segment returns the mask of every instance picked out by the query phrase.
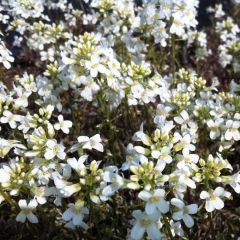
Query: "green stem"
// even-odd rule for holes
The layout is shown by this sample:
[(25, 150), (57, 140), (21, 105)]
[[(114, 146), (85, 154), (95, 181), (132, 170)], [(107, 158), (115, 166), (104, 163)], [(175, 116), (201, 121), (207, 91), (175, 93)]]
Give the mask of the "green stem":
[(12, 199), (7, 192), (4, 191), (1, 185), (0, 186), (0, 195), (2, 195), (2, 196), (8, 204), (9, 204), (13, 211), (15, 211), (15, 210), (17, 206), (15, 201), (13, 200)]
[(172, 49), (171, 54), (172, 62), (171, 60), (172, 67), (171, 65), (173, 77), (175, 80), (176, 67), (175, 63), (176, 59), (176, 53), (175, 49), (176, 51), (175, 46), (176, 48), (175, 43), (175, 39), (174, 35), (172, 35), (171, 42), (171, 47)]
[(163, 218), (164, 224), (167, 230), (167, 233), (169, 234), (167, 234), (170, 239), (173, 240), (174, 239), (174, 235), (173, 237), (171, 230), (171, 227), (168, 220), (166, 216), (163, 216)]
[(208, 213), (208, 216), (210, 220), (210, 226), (211, 224), (210, 232), (212, 233), (211, 236), (212, 234), (212, 239), (215, 240), (216, 240), (215, 233), (215, 231), (213, 219), (213, 213), (211, 212), (212, 213)]
[(104, 118), (104, 120), (107, 126), (106, 132), (107, 132), (108, 139), (109, 143), (109, 147), (111, 151), (113, 159), (114, 164), (117, 164), (117, 160), (115, 148), (116, 133), (114, 131), (115, 128), (112, 123), (110, 109), (109, 111), (108, 104), (102, 96), (103, 96), (102, 92), (100, 92), (97, 97), (98, 103), (99, 106), (101, 111)]

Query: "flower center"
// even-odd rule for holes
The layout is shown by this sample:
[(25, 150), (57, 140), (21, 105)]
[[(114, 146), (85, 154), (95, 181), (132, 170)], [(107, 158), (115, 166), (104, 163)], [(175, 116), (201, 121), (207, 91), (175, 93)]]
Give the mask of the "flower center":
[(159, 201), (159, 197), (155, 196), (153, 196), (149, 198), (149, 202), (154, 203)]

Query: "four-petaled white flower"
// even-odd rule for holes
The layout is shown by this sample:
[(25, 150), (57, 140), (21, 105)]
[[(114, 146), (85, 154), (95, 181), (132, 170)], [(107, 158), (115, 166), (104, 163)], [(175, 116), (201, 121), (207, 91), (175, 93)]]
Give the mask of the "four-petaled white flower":
[(8, 123), (12, 129), (15, 129), (17, 126), (16, 122), (20, 122), (22, 120), (22, 116), (15, 114), (14, 114), (11, 112), (7, 110), (6, 109), (3, 113), (3, 118), (2, 116), (0, 120), (2, 124), (3, 123)]
[(232, 140), (232, 139), (236, 141), (239, 141), (240, 139), (240, 130), (239, 132), (240, 125), (240, 121), (238, 121), (228, 120), (226, 123), (227, 130), (225, 134), (225, 139), (228, 140)]
[(45, 152), (44, 157), (48, 160), (52, 159), (56, 156), (60, 159), (65, 159), (66, 155), (65, 151), (64, 153), (65, 147), (63, 145), (56, 143), (58, 142), (54, 139), (50, 139), (52, 140), (48, 140), (46, 144), (47, 147)]
[(220, 127), (223, 122), (223, 120), (224, 119), (220, 118), (214, 121), (211, 119), (207, 121), (207, 126), (209, 127), (210, 131), (210, 137), (213, 141), (214, 140), (220, 136)]
[(9, 51), (5, 45), (4, 43), (3, 45), (1, 39), (0, 41), (0, 63), (4, 63), (3, 64), (6, 69), (10, 69), (11, 67), (11, 66), (10, 62), (14, 62), (14, 58), (11, 56), (11, 52)]
[(18, 203), (19, 206), (21, 210), (21, 212), (17, 215), (16, 220), (16, 221), (24, 223), (26, 220), (27, 219), (32, 223), (38, 223), (38, 221), (37, 217), (31, 212), (35, 210), (37, 206), (37, 202), (35, 200), (31, 200), (27, 205), (27, 201), (25, 200), (20, 200)]
[(151, 154), (153, 158), (158, 159), (157, 166), (162, 169), (164, 169), (166, 165), (166, 164), (170, 164), (172, 162), (172, 158), (170, 154), (171, 154), (171, 149), (168, 147), (164, 146), (160, 151), (158, 150), (152, 150)]
[(146, 214), (146, 213), (139, 210), (135, 210), (132, 215), (134, 216), (136, 220), (132, 229), (131, 230), (131, 239), (136, 240), (140, 240), (143, 236), (146, 231), (148, 236), (148, 238), (153, 240), (157, 240), (161, 239), (162, 235), (159, 229), (158, 222), (160, 215), (161, 214), (157, 211), (150, 215)]
[(110, 183), (110, 184), (104, 187), (102, 191), (102, 194), (107, 197), (109, 197), (111, 196), (117, 191), (124, 185), (124, 178), (117, 174), (117, 168), (113, 166), (111, 168), (111, 166), (106, 169), (106, 170), (103, 174), (103, 179), (106, 183)]
[(75, 158), (70, 158), (67, 160), (68, 164), (72, 167), (70, 168), (74, 169), (80, 176), (84, 176), (86, 173), (86, 167), (84, 163), (88, 157), (88, 155), (85, 155), (81, 156), (78, 160)]
[(235, 192), (239, 194), (240, 192), (240, 172), (239, 172), (235, 173), (235, 174), (231, 176), (227, 176), (229, 179), (228, 184), (233, 188)]
[(66, 210), (65, 211), (62, 216), (63, 220), (67, 221), (71, 221), (75, 226), (80, 226), (87, 230), (88, 226), (83, 220), (84, 216), (85, 215), (89, 214), (89, 211), (87, 207), (84, 207), (84, 202), (80, 201), (79, 201), (75, 203), (76, 204), (70, 203), (68, 205), (68, 209)]
[(64, 120), (62, 115), (60, 115), (59, 114), (58, 119), (59, 122), (54, 124), (54, 128), (57, 130), (61, 130), (60, 129), (66, 134), (68, 134), (70, 130), (68, 129), (72, 127), (72, 122), (68, 120)]
[(213, 191), (212, 189), (210, 192), (204, 191), (201, 192), (200, 197), (201, 199), (205, 199), (206, 201), (205, 207), (207, 212), (211, 212), (215, 210), (215, 209), (219, 210), (223, 208), (224, 207), (224, 203), (221, 197), (225, 197), (229, 198), (231, 196), (230, 192), (225, 191), (224, 188), (220, 187), (218, 187)]
[(88, 70), (90, 71), (90, 75), (93, 77), (97, 77), (98, 73), (108, 74), (109, 72), (109, 71), (101, 62), (101, 60), (99, 56), (97, 55), (92, 55), (90, 61), (86, 61), (85, 65)]
[(0, 170), (0, 183), (4, 184), (5, 183), (6, 183), (10, 180), (11, 176), (12, 170), (9, 166), (5, 165), (4, 164)]
[(179, 160), (180, 160), (177, 165), (178, 168), (184, 170), (189, 170), (195, 167), (194, 166), (196, 163), (197, 165), (198, 159), (199, 161), (199, 156), (196, 154), (191, 154), (188, 152), (183, 152), (183, 154), (181, 155), (179, 155)]
[(171, 200), (171, 204), (177, 207), (177, 211), (173, 213), (172, 217), (173, 219), (178, 221), (179, 220), (183, 220), (185, 224), (188, 228), (190, 228), (194, 225), (194, 221), (192, 217), (189, 215), (196, 214), (198, 209), (198, 208), (197, 204), (195, 204), (185, 205), (183, 201), (179, 199), (175, 198), (174, 198), (172, 199)]
[(82, 148), (85, 149), (96, 149), (98, 151), (102, 152), (104, 151), (103, 146), (101, 143), (102, 142), (101, 138), (99, 134), (97, 134), (95, 135), (90, 138), (87, 136), (80, 136), (78, 137), (78, 141), (79, 143), (83, 143), (83, 144)]
[(187, 111), (183, 110), (180, 114), (180, 116), (178, 116), (174, 117), (175, 122), (179, 124), (180, 125), (186, 125), (189, 121), (189, 113), (188, 115)]
[(194, 151), (195, 150), (195, 146), (192, 144), (191, 143), (192, 140), (190, 135), (189, 134), (185, 134), (183, 137), (177, 132), (175, 132), (174, 137), (174, 142), (177, 144), (174, 146), (174, 150), (177, 151), (183, 150), (182, 151), (182, 152), (186, 152), (186, 153), (190, 151)]
[(157, 189), (152, 192), (144, 191), (146, 190), (141, 191), (138, 195), (138, 197), (146, 202), (145, 210), (147, 214), (152, 214), (158, 210), (162, 213), (167, 213), (169, 210), (169, 204), (164, 198), (165, 194), (165, 190), (161, 189)]
[(178, 180), (180, 184), (185, 185), (186, 185), (191, 188), (194, 189), (196, 188), (196, 184), (195, 183), (191, 178), (192, 174), (190, 170), (188, 169), (190, 168), (185, 168), (183, 169), (179, 169), (181, 170), (177, 171), (179, 176)]

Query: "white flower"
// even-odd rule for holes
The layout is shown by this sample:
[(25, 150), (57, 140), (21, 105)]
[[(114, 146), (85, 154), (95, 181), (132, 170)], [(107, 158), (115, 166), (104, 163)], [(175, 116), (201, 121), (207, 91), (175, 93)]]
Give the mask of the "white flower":
[(182, 237), (184, 236), (184, 232), (182, 228), (181, 222), (175, 222), (172, 220), (170, 220), (171, 231), (173, 236), (175, 237), (175, 235), (179, 235), (178, 236)]
[(84, 215), (90, 214), (89, 213), (89, 211), (87, 207), (84, 207), (84, 202), (80, 201), (79, 201), (75, 203), (76, 204), (70, 203), (68, 205), (68, 209), (64, 212), (62, 216), (63, 220), (68, 221), (72, 221), (72, 223), (76, 226), (80, 226), (87, 230), (88, 226), (87, 224), (83, 222)]
[(6, 69), (10, 69), (11, 67), (10, 61), (11, 62), (15, 61), (13, 60), (15, 59), (11, 56), (11, 52), (6, 48), (5, 44), (1, 42), (1, 39), (0, 42), (0, 63), (1, 61)]
[(174, 34), (174, 33), (179, 36), (182, 37), (183, 34), (185, 33), (184, 28), (183, 16), (181, 12), (177, 11), (179, 12), (174, 13), (173, 17), (174, 17), (173, 23), (172, 24), (170, 28), (170, 33)]
[(11, 169), (11, 168), (6, 165), (3, 165), (3, 168), (0, 169), (0, 183), (7, 183), (10, 179), (12, 170)]
[(209, 127), (210, 131), (210, 137), (213, 141), (214, 140), (220, 136), (220, 130), (219, 128), (223, 122), (223, 119), (219, 118), (221, 119), (216, 119), (218, 120), (214, 121), (211, 119), (207, 121), (207, 126)]
[(159, 168), (164, 169), (166, 165), (166, 164), (170, 164), (172, 161), (172, 157), (170, 155), (171, 153), (171, 149), (169, 147), (165, 146), (161, 149), (161, 151), (156, 150), (152, 150), (151, 154), (153, 158), (158, 159), (158, 161), (156, 165)]
[(199, 156), (196, 154), (191, 154), (188, 152), (183, 152), (183, 155), (179, 155), (179, 160), (180, 160), (177, 165), (178, 168), (183, 170), (187, 168), (187, 169), (191, 169), (193, 168), (196, 163), (197, 165), (198, 159), (199, 161)]
[(103, 188), (102, 193), (103, 195), (107, 197), (111, 196), (117, 191), (124, 185), (124, 178), (117, 174), (117, 168), (115, 167), (111, 167), (111, 166), (106, 169), (106, 170), (103, 174), (103, 180), (107, 183), (112, 183)]
[(83, 149), (96, 149), (98, 151), (102, 152), (104, 151), (103, 146), (101, 143), (102, 142), (101, 138), (99, 134), (97, 134), (95, 135), (90, 138), (86, 136), (79, 136), (78, 138), (78, 142), (80, 143), (84, 143), (83, 145)]
[(134, 216), (136, 220), (132, 229), (131, 230), (131, 239), (136, 240), (141, 240), (145, 232), (147, 232), (149, 239), (156, 240), (158, 240), (162, 238), (162, 235), (159, 229), (158, 222), (160, 215), (158, 211), (155, 212), (151, 215), (146, 214), (146, 213), (139, 210), (135, 210), (132, 215)]
[(179, 179), (178, 180), (180, 184), (186, 185), (191, 188), (194, 189), (196, 188), (196, 185), (194, 181), (190, 178), (192, 174), (190, 170), (188, 169), (190, 168), (183, 168), (185, 169), (180, 169), (179, 173), (178, 171), (179, 177)]
[(15, 129), (17, 126), (16, 122), (20, 122), (22, 120), (22, 116), (14, 114), (7, 110), (6, 109), (3, 113), (3, 117), (1, 117), (1, 123), (8, 123), (12, 129)]
[(195, 204), (185, 205), (183, 201), (179, 199), (175, 198), (174, 198), (172, 199), (171, 200), (171, 204), (177, 207), (177, 212), (174, 212), (172, 216), (173, 219), (176, 220), (180, 220), (182, 219), (187, 227), (190, 228), (194, 225), (194, 221), (190, 214), (196, 214), (197, 212), (198, 207), (197, 204)]
[(240, 121), (238, 121), (228, 120), (226, 123), (227, 130), (225, 134), (225, 138), (226, 140), (230, 140), (232, 139), (236, 141), (239, 141), (240, 139), (240, 133), (239, 129), (240, 125)]
[(35, 200), (31, 200), (28, 205), (26, 200), (20, 200), (18, 203), (19, 207), (21, 208), (21, 212), (17, 215), (16, 220), (16, 221), (24, 223), (26, 220), (27, 219), (32, 223), (38, 223), (38, 219), (37, 218), (32, 212), (37, 206), (37, 202)]
[(157, 106), (157, 110), (156, 110), (158, 115), (165, 117), (165, 118), (169, 116), (171, 111), (173, 110), (173, 108), (169, 106), (165, 106), (164, 104), (158, 104)]
[(204, 191), (201, 192), (200, 197), (202, 199), (206, 199), (206, 202), (205, 207), (207, 212), (211, 212), (215, 210), (216, 209), (218, 210), (223, 208), (224, 207), (224, 203), (221, 197), (225, 197), (229, 198), (231, 194), (223, 189), (222, 187), (218, 187), (213, 191), (212, 189), (210, 192)]
[(54, 127), (56, 130), (60, 130), (61, 129), (64, 133), (68, 134), (69, 132), (69, 128), (73, 127), (72, 126), (72, 122), (68, 120), (64, 120), (62, 115), (59, 115), (58, 118), (59, 123), (55, 123), (54, 126)]
[(169, 203), (165, 201), (164, 197), (165, 195), (165, 191), (162, 189), (157, 189), (152, 192), (144, 191), (146, 190), (141, 191), (138, 195), (138, 197), (146, 202), (145, 210), (147, 214), (151, 215), (152, 214), (158, 210), (162, 213), (167, 213), (169, 210)]
[(63, 159), (62, 160), (66, 157), (66, 153), (64, 151), (65, 147), (63, 145), (59, 144), (56, 143), (58, 142), (54, 139), (50, 139), (52, 140), (48, 140), (46, 144), (47, 146), (44, 156), (47, 160), (53, 159), (56, 155), (59, 159)]
[(179, 124), (180, 125), (186, 125), (189, 121), (189, 117), (188, 113), (184, 110), (180, 113), (180, 116), (178, 116), (174, 117), (175, 122)]
[(109, 72), (109, 71), (104, 65), (100, 63), (101, 60), (99, 56), (97, 55), (92, 55), (90, 61), (86, 61), (85, 65), (88, 70), (90, 71), (90, 75), (93, 77), (97, 77), (98, 73), (108, 74)]
[(235, 192), (239, 194), (240, 192), (240, 172), (237, 172), (237, 173), (231, 176), (229, 176), (229, 180), (228, 184), (233, 188)]
[(195, 150), (195, 146), (192, 144), (191, 143), (192, 140), (190, 135), (188, 134), (187, 134), (182, 137), (178, 132), (175, 132), (174, 135), (174, 140), (175, 144), (176, 142), (178, 143), (174, 146), (174, 150), (177, 151), (183, 150), (182, 151), (182, 152), (186, 152), (186, 153), (190, 151), (194, 151)]
[(160, 43), (162, 47), (166, 47), (167, 46), (167, 42), (166, 41), (168, 37), (168, 35), (166, 31), (166, 23), (162, 21), (158, 21), (157, 24), (155, 24), (154, 28), (152, 34), (153, 32), (155, 43)]
[(56, 187), (59, 191), (64, 197), (69, 197), (75, 193), (81, 190), (81, 185), (80, 183), (76, 183), (74, 184), (65, 180), (58, 172), (54, 172), (53, 174), (52, 172), (52, 177), (54, 181), (54, 183)]
[(88, 157), (88, 155), (85, 155), (81, 156), (78, 160), (75, 158), (69, 158), (67, 161), (68, 163), (71, 167), (73, 169), (81, 176), (84, 176), (86, 173), (86, 165), (85, 167), (84, 163)]

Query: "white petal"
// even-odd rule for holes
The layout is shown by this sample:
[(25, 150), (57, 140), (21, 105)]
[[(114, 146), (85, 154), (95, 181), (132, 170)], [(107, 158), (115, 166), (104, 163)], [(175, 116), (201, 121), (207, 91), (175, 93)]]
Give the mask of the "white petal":
[(65, 127), (70, 128), (71, 128), (73, 124), (72, 121), (67, 120), (65, 121), (64, 122)]
[(36, 199), (35, 201), (34, 199), (30, 201), (28, 205), (29, 208), (34, 209), (36, 208), (38, 204), (37, 205)]
[(79, 136), (77, 139), (79, 143), (85, 142), (89, 141), (89, 137), (85, 136)]
[(8, 182), (10, 180), (10, 176), (8, 172), (7, 172), (2, 169), (0, 169), (0, 182), (3, 183)]
[(102, 193), (103, 195), (108, 197), (109, 196), (113, 195), (115, 192), (116, 190), (117, 192), (118, 188), (116, 185), (112, 184), (107, 186), (103, 189)]
[(141, 191), (138, 195), (139, 198), (145, 201), (149, 201), (147, 200), (153, 195), (148, 192), (143, 190), (144, 191)]
[(116, 175), (115, 173), (109, 171), (105, 171), (107, 172), (104, 172), (103, 176), (103, 180), (106, 182), (111, 182)]
[(196, 187), (196, 184), (195, 183), (192, 179), (188, 178), (184, 180), (187, 180), (185, 181), (187, 186), (193, 189), (197, 188)]
[(60, 124), (59, 123), (55, 123), (54, 126), (54, 127), (56, 130), (60, 130)]
[(218, 197), (213, 201), (212, 200), (212, 204), (215, 206), (216, 210), (217, 208), (218, 210), (223, 208), (224, 206), (224, 202)]
[(183, 110), (180, 114), (183, 118), (185, 120), (189, 119), (189, 115), (188, 115), (187, 111)]
[(22, 210), (17, 216), (16, 219), (16, 221), (24, 223), (26, 220), (26, 216), (27, 215), (23, 214)]
[(161, 189), (157, 189), (156, 191), (155, 189), (154, 196), (164, 197), (165, 195), (165, 190)]
[(181, 220), (183, 217), (183, 211), (179, 211), (174, 213), (173, 212), (172, 218), (175, 220)]
[(73, 216), (71, 210), (72, 209), (67, 209), (63, 214), (62, 216), (63, 220), (67, 221), (71, 220)]
[(179, 124), (182, 124), (183, 123), (183, 119), (181, 117), (177, 116), (178, 117), (174, 117), (174, 121)]
[(27, 208), (27, 204), (26, 200), (19, 200), (18, 204), (21, 209), (23, 208)]
[(140, 240), (142, 238), (145, 231), (146, 230), (142, 227), (141, 227), (139, 223), (137, 222), (133, 227), (131, 230), (131, 238), (135, 240)]
[(149, 215), (153, 214), (156, 209), (156, 205), (154, 203), (148, 202), (146, 204), (146, 208), (145, 209), (147, 214)]
[(193, 214), (197, 213), (198, 209), (198, 205), (196, 204), (191, 204), (185, 207), (188, 209), (189, 214)]
[(147, 233), (150, 238), (150, 239), (154, 239), (157, 240), (161, 239), (161, 234), (159, 230), (156, 225), (157, 224), (150, 224), (147, 228)]
[(232, 139), (232, 135), (230, 131), (228, 129), (225, 134), (225, 139), (229, 141), (230, 140)]
[(96, 142), (101, 142), (102, 141), (100, 135), (98, 134), (95, 135), (90, 138), (90, 139), (94, 140)]
[(103, 145), (100, 143), (96, 143), (93, 148), (99, 151), (99, 152), (103, 152), (104, 150)]
[(52, 149), (56, 144), (56, 140), (48, 140), (46, 144), (48, 148)]
[(63, 160), (64, 158), (65, 160), (66, 154), (64, 151), (61, 151), (57, 153), (57, 156), (58, 158)]
[(200, 198), (202, 199), (206, 199), (210, 197), (210, 194), (208, 192), (204, 191), (203, 190), (200, 194)]
[(64, 127), (63, 129), (62, 127), (62, 131), (66, 134), (69, 134), (70, 131), (68, 127)]
[(181, 209), (182, 207), (183, 209), (184, 205), (183, 201), (181, 201), (181, 200), (176, 198), (172, 198), (171, 200), (171, 204)]
[(159, 153), (161, 152), (157, 150), (153, 150), (151, 153), (152, 157), (156, 159), (158, 159), (161, 153)]
[(15, 121), (10, 121), (9, 124), (12, 129), (15, 129), (16, 127), (17, 126)]
[(163, 213), (167, 213), (169, 210), (169, 203), (167, 202), (162, 198), (161, 199), (158, 203), (157, 201), (157, 206), (159, 210)]
[(72, 220), (74, 225), (81, 225), (82, 224), (83, 216), (79, 214), (78, 215), (74, 214), (76, 215), (73, 215), (73, 220)]
[(61, 122), (63, 121), (63, 115), (59, 115), (58, 117), (58, 121)]
[(213, 194), (216, 196), (220, 196), (223, 195), (224, 192), (224, 188), (220, 187), (218, 187), (214, 190)]
[(215, 208), (211, 201), (206, 201), (206, 203), (205, 207), (207, 212), (212, 212)]
[(44, 157), (48, 160), (49, 160), (55, 157), (55, 155), (53, 151), (51, 150), (47, 150), (44, 155)]
[(185, 224), (188, 228), (191, 228), (194, 224), (193, 218), (189, 215), (188, 214), (184, 214), (183, 216), (183, 220)]
[(32, 223), (38, 223), (38, 218), (31, 212), (27, 215), (27, 219)]

